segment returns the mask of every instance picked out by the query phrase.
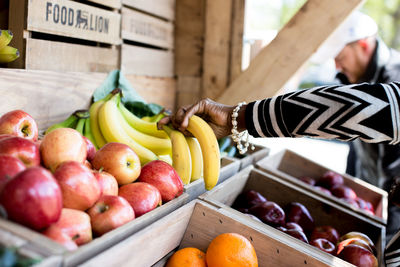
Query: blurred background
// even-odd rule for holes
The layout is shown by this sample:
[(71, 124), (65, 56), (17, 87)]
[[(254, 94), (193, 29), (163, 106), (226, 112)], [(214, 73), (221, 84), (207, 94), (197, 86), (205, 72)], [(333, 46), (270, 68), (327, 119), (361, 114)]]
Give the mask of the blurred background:
[[(252, 0), (246, 0), (245, 13), (244, 39), (242, 59), (242, 69), (245, 70), (249, 65), (252, 59), (267, 45), (273, 40), (278, 32), (290, 19), (307, 0), (270, 0), (266, 1)], [(266, 138), (255, 140), (255, 143), (265, 145), (271, 148), (271, 153), (274, 153), (284, 148), (290, 149), (339, 172), (345, 172), (347, 155), (349, 149), (346, 143), (305, 138), (298, 139), (282, 138)], [(377, 22), (379, 29), (379, 36), (389, 47), (400, 49), (400, 0), (366, 0), (359, 10), (369, 15)], [(310, 63), (306, 64), (284, 87), (278, 94), (282, 94), (296, 90), (333, 83), (336, 72), (333, 59), (319, 65)]]

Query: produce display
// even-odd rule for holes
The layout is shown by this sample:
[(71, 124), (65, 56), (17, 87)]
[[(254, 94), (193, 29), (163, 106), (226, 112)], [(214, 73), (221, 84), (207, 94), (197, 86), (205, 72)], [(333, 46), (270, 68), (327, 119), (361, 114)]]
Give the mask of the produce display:
[(269, 225), (306, 243), (316, 247), (325, 252), (338, 257), (357, 266), (370, 267), (376, 267), (378, 264), (375, 245), (367, 235), (363, 233), (354, 231), (343, 234), (333, 227), (328, 225), (320, 225), (315, 221), (310, 212), (303, 204), (296, 202), (290, 202), (284, 207), (279, 206), (277, 203), (267, 200), (267, 197), (254, 190), (248, 190), (239, 194), (232, 205), (233, 208), (257, 220)]
[(1, 30), (0, 28), (0, 64), (3, 63), (7, 63), (11, 62), (15, 60), (19, 57), (19, 53), (18, 49), (11, 46), (9, 46), (9, 44), (14, 36), (10, 30)]
[[(0, 203), (4, 208), (8, 219), (28, 227), (63, 245), (67, 250), (75, 250), (80, 246), (155, 209), (159, 206), (181, 195), (184, 190), (179, 170), (175, 168), (180, 160), (191, 166), (191, 154), (185, 159), (180, 158), (180, 147), (186, 147), (190, 151), (187, 138), (183, 137), (184, 144), (172, 141), (164, 131), (157, 130), (155, 121), (149, 122), (136, 117), (135, 120), (140, 120), (147, 133), (137, 130), (130, 125), (122, 113), (119, 91), (113, 91), (98, 109), (93, 123), (92, 112), (80, 111), (75, 112), (67, 119), (48, 128), (42, 138), (38, 138), (38, 127), (34, 119), (27, 113), (21, 110), (13, 110), (0, 117)], [(188, 130), (195, 134), (189, 142), (196, 147), (192, 155), (202, 155), (201, 161), (207, 169), (200, 171), (196, 169), (195, 180), (204, 177), (207, 189), (211, 189), (218, 180), (220, 163), (217, 140), (209, 125), (197, 116), (190, 120)], [(172, 165), (158, 159), (158, 155), (170, 155), (173, 161)], [(100, 137), (106, 141), (100, 147), (96, 141)], [(125, 115), (134, 118), (135, 114), (125, 111)], [(154, 136), (149, 135), (151, 125)], [(179, 131), (169, 128), (173, 133)], [(203, 157), (205, 151), (208, 157)]]
[(165, 267), (199, 266), (215, 267), (227, 266), (234, 267), (254, 267), (258, 266), (257, 256), (254, 248), (250, 241), (245, 237), (236, 233), (225, 233), (217, 236), (212, 240), (208, 246), (206, 253), (196, 248), (190, 247), (184, 248), (177, 251), (170, 257)]
[(357, 195), (355, 191), (350, 187), (344, 184), (343, 176), (339, 174), (332, 171), (326, 171), (322, 176), (317, 179), (311, 178), (313, 177), (302, 176), (298, 179), (307, 184), (308, 184), (314, 188), (323, 192), (326, 194), (339, 198), (339, 199), (348, 203), (357, 208), (359, 208), (372, 215), (375, 215), (375, 210), (371, 202), (365, 200)]

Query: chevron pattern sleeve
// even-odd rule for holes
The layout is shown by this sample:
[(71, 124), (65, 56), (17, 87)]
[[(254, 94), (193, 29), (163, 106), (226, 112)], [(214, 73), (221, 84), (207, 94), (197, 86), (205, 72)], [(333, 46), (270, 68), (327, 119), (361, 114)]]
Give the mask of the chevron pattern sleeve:
[(246, 126), (250, 134), (256, 137), (301, 137), (305, 136), (317, 138), (342, 140), (349, 141), (357, 138), (370, 143), (387, 142), (391, 144), (396, 144), (400, 142), (400, 81), (386, 84), (368, 84), (325, 86), (302, 90), (275, 97), (249, 103), (246, 109)]

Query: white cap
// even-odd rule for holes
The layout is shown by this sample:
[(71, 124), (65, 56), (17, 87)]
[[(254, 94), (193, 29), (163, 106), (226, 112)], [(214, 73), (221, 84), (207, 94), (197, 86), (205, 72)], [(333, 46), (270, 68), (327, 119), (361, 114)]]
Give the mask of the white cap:
[(320, 47), (312, 56), (310, 59), (311, 62), (318, 63), (322, 63), (337, 56), (346, 44), (378, 34), (377, 33), (378, 29), (377, 25), (373, 19), (367, 15), (362, 13), (358, 11), (354, 11), (325, 41)]

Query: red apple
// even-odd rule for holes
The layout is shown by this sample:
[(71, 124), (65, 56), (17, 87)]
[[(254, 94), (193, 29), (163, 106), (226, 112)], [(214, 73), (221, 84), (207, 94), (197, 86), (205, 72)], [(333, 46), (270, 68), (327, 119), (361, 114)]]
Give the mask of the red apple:
[(347, 239), (357, 238), (362, 240), (366, 242), (372, 249), (375, 253), (376, 252), (376, 248), (373, 241), (365, 234), (357, 231), (352, 231), (343, 235), (339, 238), (338, 242), (341, 242)]
[(86, 159), (84, 163), (83, 163), (88, 169), (92, 170), (93, 168), (91, 163), (87, 160)]
[(0, 140), (0, 154), (5, 154), (13, 156), (21, 160), (27, 167), (38, 166), (40, 165), (40, 154), (38, 149), (34, 142), (30, 140), (15, 136), (16, 137), (11, 137)]
[[(357, 196), (353, 189), (350, 188), (350, 187), (343, 185), (336, 185), (338, 186), (333, 186), (330, 190), (333, 195), (339, 198), (343, 198), (347, 199), (356, 200)], [(358, 204), (357, 205), (358, 207)]]
[(155, 160), (146, 164), (142, 167), (140, 175), (137, 181), (148, 183), (156, 187), (160, 191), (163, 204), (179, 196), (183, 193), (183, 183), (177, 172), (175, 170), (171, 165), (163, 161), (159, 160)]
[(344, 247), (350, 244), (355, 244), (365, 248), (369, 250), (375, 255), (377, 254), (376, 248), (367, 243), (365, 240), (357, 237), (353, 238), (346, 239), (338, 243), (337, 248), (337, 252), (338, 254), (342, 251)]
[(236, 209), (245, 208), (243, 209), (248, 209), (260, 203), (266, 202), (267, 200), (263, 195), (258, 192), (254, 190), (247, 190), (238, 195), (233, 204), (232, 207)]
[(307, 238), (303, 231), (300, 231), (296, 229), (288, 229), (284, 232), (306, 243), (309, 243)]
[(98, 172), (100, 171), (93, 171), (94, 175), (98, 182), (100, 186), (101, 192), (101, 196), (108, 195), (112, 195), (117, 196), (118, 194), (118, 185), (117, 181), (114, 176), (104, 171)]
[(328, 240), (334, 244), (336, 244), (339, 239), (340, 236), (337, 230), (331, 226), (325, 225), (323, 226), (318, 226), (313, 229), (310, 239), (312, 240), (316, 239), (323, 238)]
[(84, 139), (86, 143), (87, 147), (87, 159), (88, 161), (92, 161), (96, 152), (96, 148), (92, 142), (87, 137), (83, 136)]
[(274, 202), (270, 201), (266, 201), (258, 204), (254, 206), (249, 209), (249, 213), (254, 215), (260, 219), (263, 222), (267, 224), (275, 227), (279, 226), (283, 226), (285, 223), (285, 213), (281, 207), (277, 204)]
[(359, 206), (356, 200), (347, 198), (338, 198), (341, 200), (345, 202), (346, 202), (352, 206), (356, 208), (359, 208)]
[(133, 209), (126, 199), (119, 196), (105, 195), (98, 200), (95, 205), (88, 210), (88, 213), (91, 219), (91, 223), (93, 231), (99, 236), (103, 235), (103, 234), (121, 226), (135, 218), (135, 214)]
[(314, 229), (314, 220), (310, 213), (306, 207), (300, 203), (296, 202), (290, 202), (285, 208), (286, 214), (286, 218), (287, 222), (294, 222), (298, 224), (303, 228), (304, 232), (308, 234), (309, 233)]
[(4, 207), (7, 212), (9, 218), (14, 221), (22, 224), (36, 230), (40, 230), (45, 228), (59, 219), (62, 207), (62, 198), (60, 186), (49, 171), (39, 166), (29, 168), (21, 172), (6, 184), (0, 196), (0, 202)]
[(378, 262), (376, 257), (367, 249), (361, 246), (354, 244), (350, 244), (346, 246), (338, 253), (338, 257), (356, 266), (369, 267), (378, 267)]
[(141, 182), (136, 182), (130, 184), (124, 185), (119, 188), (119, 195), (127, 200), (133, 208), (135, 213), (135, 217), (139, 217), (148, 212), (154, 209), (162, 203), (161, 195), (158, 189), (152, 185), (147, 183)]
[(321, 191), (327, 195), (332, 195), (331, 191), (330, 191), (327, 189), (323, 187), (319, 186), (314, 186), (314, 188)]
[(112, 142), (107, 144), (100, 148), (96, 153), (92, 162), (93, 167), (97, 170), (102, 169), (112, 175), (116, 178), (119, 185), (123, 185), (131, 183), (135, 181), (139, 177), (141, 169), (141, 164), (139, 158), (135, 152), (128, 146), (121, 143)]
[(38, 137), (38, 128), (36, 123), (34, 119), (27, 113), (22, 110), (14, 110), (5, 114), (0, 117), (0, 134), (12, 134), (29, 140), (36, 141)]
[(319, 186), (329, 189), (334, 186), (343, 185), (344, 181), (343, 176), (339, 174), (332, 171), (328, 171), (324, 173), (317, 182), (316, 185)]
[(26, 169), (26, 168), (23, 162), (17, 158), (16, 157), (4, 154), (0, 154), (0, 194), (3, 189), (6, 183), (10, 180), (16, 175), (22, 171)]
[(308, 176), (302, 176), (297, 179), (301, 180), (303, 182), (313, 186), (316, 184), (316, 180)]
[(57, 232), (59, 230), (66, 235), (79, 246), (89, 242), (92, 240), (92, 231), (91, 226), (90, 219), (89, 215), (85, 212), (78, 210), (73, 209), (63, 208), (60, 218), (57, 222), (53, 224), (47, 229), (43, 233), (47, 236), (51, 236), (53, 231)]
[(62, 192), (63, 200), (63, 204), (64, 208), (68, 208), (75, 209), (83, 211), (93, 206), (99, 198), (101, 194), (100, 186), (92, 171), (82, 164), (78, 162), (74, 161), (68, 161), (61, 164), (57, 169), (54, 174), (54, 176), (60, 185)]
[(48, 168), (54, 172), (61, 163), (68, 161), (76, 161), (80, 163), (84, 163), (86, 159), (87, 155), (87, 148), (86, 143), (80, 133), (74, 129), (68, 128), (59, 128), (52, 131), (45, 135), (40, 145), (40, 151), (42, 159), (44, 166)]
[(13, 134), (0, 134), (0, 140), (11, 137), (14, 137), (18, 135)]
[(313, 239), (310, 241), (310, 245), (311, 245), (318, 248), (323, 251), (332, 255), (336, 255), (336, 248), (334, 244), (330, 241), (324, 238), (316, 238), (318, 239)]
[(56, 242), (62, 245), (68, 250), (72, 251), (77, 249), (78, 247), (78, 245), (72, 240), (70, 236), (69, 236), (60, 229), (58, 228), (52, 227), (50, 227), (41, 233)]
[(298, 224), (293, 222), (288, 222), (285, 224), (285, 228), (289, 230), (290, 229), (294, 229), (299, 231), (303, 231), (302, 227)]

